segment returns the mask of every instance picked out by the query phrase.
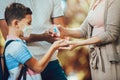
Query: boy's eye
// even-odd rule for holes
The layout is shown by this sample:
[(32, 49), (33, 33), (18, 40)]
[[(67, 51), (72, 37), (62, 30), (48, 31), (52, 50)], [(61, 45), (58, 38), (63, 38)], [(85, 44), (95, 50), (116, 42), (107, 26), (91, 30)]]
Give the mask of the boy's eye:
[(31, 21), (27, 23), (29, 24), (27, 25), (31, 25)]

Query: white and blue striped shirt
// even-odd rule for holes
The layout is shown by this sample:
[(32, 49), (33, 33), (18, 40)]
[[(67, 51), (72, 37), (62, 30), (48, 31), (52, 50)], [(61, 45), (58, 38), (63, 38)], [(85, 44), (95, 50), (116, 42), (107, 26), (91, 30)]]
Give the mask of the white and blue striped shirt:
[(17, 78), (19, 74), (21, 69), (20, 64), (26, 64), (24, 63), (32, 57), (32, 56), (27, 47), (25, 43), (20, 39), (16, 39), (16, 40), (10, 43), (6, 48), (5, 52), (6, 62), (10, 75), (9, 79), (7, 80), (16, 80), (16, 78)]

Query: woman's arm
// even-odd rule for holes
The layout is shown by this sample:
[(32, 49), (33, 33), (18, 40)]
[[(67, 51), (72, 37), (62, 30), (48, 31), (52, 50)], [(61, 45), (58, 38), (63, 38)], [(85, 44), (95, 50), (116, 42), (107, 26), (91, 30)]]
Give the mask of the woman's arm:
[(97, 37), (93, 37), (85, 40), (75, 41), (68, 41), (68, 44), (71, 45), (68, 49), (73, 49), (79, 46), (91, 45), (92, 44), (97, 44), (101, 42), (101, 40), (96, 36)]
[(116, 41), (120, 34), (120, 5), (119, 7), (120, 3), (120, 0), (114, 0), (111, 4), (108, 9), (107, 16), (107, 17), (106, 21), (107, 19), (105, 27), (105, 32), (102, 33), (97, 36), (98, 37), (100, 38), (101, 42), (101, 44), (103, 44)]
[(75, 44), (73, 45), (79, 46), (93, 44), (106, 44), (107, 43), (116, 41), (120, 34), (120, 5), (119, 7), (120, 3), (120, 0), (117, 0), (113, 1), (113, 3), (109, 6), (108, 10), (107, 19), (106, 18), (107, 22), (106, 20), (105, 32), (103, 32), (96, 36), (82, 41), (78, 41), (76, 42), (74, 41), (69, 44)]
[(61, 36), (67, 36), (77, 38), (84, 38), (88, 35), (87, 31), (88, 33), (88, 26), (87, 17), (81, 25), (80, 28), (68, 28), (58, 27), (60, 31)]

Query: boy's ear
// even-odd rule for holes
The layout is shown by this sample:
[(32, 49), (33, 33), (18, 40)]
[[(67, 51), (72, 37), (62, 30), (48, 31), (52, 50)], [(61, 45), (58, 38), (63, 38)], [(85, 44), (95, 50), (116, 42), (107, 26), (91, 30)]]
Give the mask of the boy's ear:
[(14, 19), (12, 22), (12, 25), (16, 27), (18, 27), (18, 20)]

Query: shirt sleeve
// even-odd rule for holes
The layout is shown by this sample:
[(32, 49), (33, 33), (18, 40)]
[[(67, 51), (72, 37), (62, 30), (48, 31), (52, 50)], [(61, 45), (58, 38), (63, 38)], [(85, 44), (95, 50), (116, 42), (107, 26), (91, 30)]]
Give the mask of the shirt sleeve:
[[(11, 53), (12, 57), (13, 57), (19, 62), (23, 64), (28, 60), (31, 58), (32, 58), (32, 56), (26, 45), (22, 43), (18, 42), (14, 42), (10, 45), (13, 46), (12, 49)], [(16, 46), (15, 47), (15, 45), (16, 45)]]
[(0, 0), (0, 4), (1, 2), (0, 7), (0, 19), (4, 19), (5, 6), (6, 5), (3, 0)]
[(53, 11), (52, 17), (54, 18), (57, 17), (65, 15), (63, 13), (62, 5), (61, 4), (61, 0), (53, 0), (53, 8), (54, 6)]
[(78, 29), (80, 32), (80, 37), (82, 38), (86, 38), (88, 35), (88, 25), (87, 16), (86, 18), (82, 24), (81, 24), (79, 29)]
[(5, 8), (12, 3), (16, 1), (14, 0), (0, 0), (0, 19), (5, 19), (4, 16)]

